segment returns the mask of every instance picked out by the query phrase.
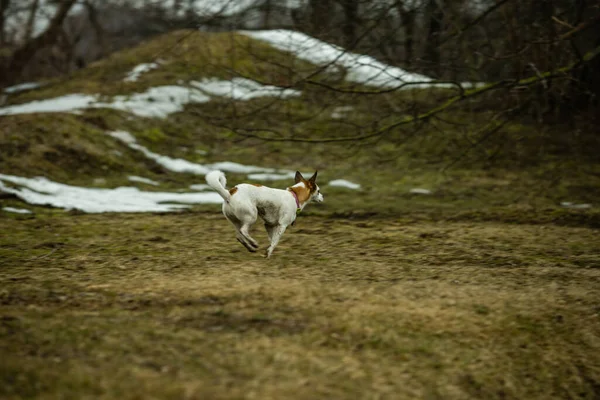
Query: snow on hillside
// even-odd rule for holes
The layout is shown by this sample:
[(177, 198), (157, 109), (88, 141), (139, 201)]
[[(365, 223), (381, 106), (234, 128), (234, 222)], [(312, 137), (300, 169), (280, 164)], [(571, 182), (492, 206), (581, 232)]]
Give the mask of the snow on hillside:
[[(29, 204), (42, 205), (47, 205), (68, 210), (75, 209), (89, 213), (118, 212), (160, 212), (175, 211), (189, 207), (189, 204), (218, 204), (222, 202), (222, 198), (215, 192), (191, 193), (150, 192), (142, 191), (134, 187), (121, 187), (113, 189), (82, 188), (58, 183), (42, 177), (28, 178), (0, 174), (0, 190), (15, 195)], [(3, 182), (9, 182), (17, 187), (6, 186)]]
[(124, 81), (129, 82), (134, 82), (138, 80), (141, 75), (150, 71), (158, 68), (160, 66), (156, 63), (144, 63), (138, 65), (131, 70), (127, 75)]
[(43, 85), (37, 82), (26, 82), (24, 83), (23, 83), (8, 87), (3, 90), (5, 94), (13, 94), (21, 92), (38, 88), (42, 86)]
[[(200, 175), (204, 175), (213, 170), (220, 170), (227, 172), (242, 174), (250, 174), (260, 172), (275, 172), (274, 168), (266, 168), (241, 164), (227, 161), (208, 164), (199, 164), (178, 158), (173, 158), (155, 153), (143, 146), (137, 143), (135, 137), (128, 132), (124, 131), (114, 131), (107, 134), (123, 142), (133, 149), (139, 151), (148, 158), (153, 160), (164, 168), (173, 172), (184, 173), (190, 173)], [(282, 171), (285, 173), (289, 173), (289, 171)]]
[(32, 214), (32, 211), (31, 211), (27, 209), (23, 209), (11, 207), (3, 207), (2, 210), (8, 212), (20, 214)]
[(200, 82), (192, 81), (191, 85), (211, 95), (231, 98), (237, 100), (249, 100), (260, 97), (283, 97), (283, 98), (300, 96), (301, 92), (296, 90), (288, 89), (283, 89), (279, 87), (270, 85), (263, 85), (257, 82), (248, 79), (236, 77), (230, 81), (226, 81), (214, 79), (206, 79)]
[[(301, 59), (320, 66), (335, 66), (342, 67), (346, 72), (345, 79), (351, 82), (383, 88), (396, 88), (408, 83), (407, 88), (454, 87), (455, 85), (448, 83), (435, 83), (433, 79), (424, 75), (409, 72), (397, 67), (385, 64), (369, 56), (349, 52), (338, 46), (324, 42), (300, 32), (280, 29), (278, 30), (250, 31), (239, 31), (243, 34), (255, 39), (263, 41), (280, 50), (289, 52)], [(466, 88), (478, 85), (471, 83), (462, 83)]]
[(277, 97), (284, 98), (297, 96), (301, 95), (299, 91), (261, 84), (252, 80), (241, 78), (234, 78), (230, 81), (213, 79), (205, 79), (201, 81), (190, 81), (190, 87), (175, 85), (169, 85), (152, 87), (141, 93), (115, 96), (110, 102), (101, 102), (98, 95), (71, 94), (55, 98), (29, 102), (0, 108), (0, 115), (9, 115), (42, 112), (74, 112), (88, 108), (109, 108), (121, 110), (143, 117), (165, 118), (172, 113), (183, 111), (185, 105), (192, 103), (205, 103), (210, 101), (211, 97), (206, 94), (238, 100), (249, 100), (260, 97)]

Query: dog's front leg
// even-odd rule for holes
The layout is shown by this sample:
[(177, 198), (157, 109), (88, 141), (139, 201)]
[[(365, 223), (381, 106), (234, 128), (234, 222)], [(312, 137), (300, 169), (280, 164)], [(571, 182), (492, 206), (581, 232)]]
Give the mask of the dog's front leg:
[(286, 225), (276, 225), (274, 226), (270, 226), (268, 230), (271, 241), (270, 246), (267, 248), (266, 253), (266, 258), (270, 258), (270, 257), (272, 253), (286, 229)]

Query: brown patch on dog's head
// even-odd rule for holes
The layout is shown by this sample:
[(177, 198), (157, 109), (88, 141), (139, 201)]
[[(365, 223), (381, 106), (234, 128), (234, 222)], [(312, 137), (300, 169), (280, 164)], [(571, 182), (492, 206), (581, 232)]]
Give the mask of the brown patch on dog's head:
[(301, 204), (309, 200), (310, 198), (310, 192), (307, 187), (303, 186), (294, 186), (287, 189), (293, 191), (296, 195), (298, 199), (298, 202)]
[(235, 194), (238, 190), (238, 188), (236, 187), (234, 187), (230, 189), (229, 192), (231, 196)]
[[(312, 177), (306, 180), (299, 171), (296, 171), (295, 178), (295, 183), (297, 184), (290, 188), (297, 196), (300, 203), (303, 203), (311, 199), (312, 196), (318, 191), (318, 187), (316, 181), (318, 171), (315, 172)], [(304, 185), (297, 185), (300, 183)]]

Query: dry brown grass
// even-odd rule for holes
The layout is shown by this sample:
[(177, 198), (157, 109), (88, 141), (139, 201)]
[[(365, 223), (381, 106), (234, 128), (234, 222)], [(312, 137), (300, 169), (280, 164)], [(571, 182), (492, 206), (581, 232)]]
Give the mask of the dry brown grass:
[[(38, 217), (34, 219), (0, 219), (0, 231), (11, 233), (0, 238), (0, 301), (0, 349), (2, 356), (0, 392), (4, 398), (136, 398), (245, 399), (386, 398), (403, 399), (528, 398), (598, 398), (600, 394), (600, 351), (598, 230), (585, 228), (481, 222), (398, 222), (390, 220), (354, 220), (303, 216), (283, 238), (271, 261), (247, 252), (235, 240), (233, 232), (221, 215), (210, 213), (187, 213), (178, 215), (83, 215)], [(266, 235), (259, 231), (254, 235), (265, 247)]]

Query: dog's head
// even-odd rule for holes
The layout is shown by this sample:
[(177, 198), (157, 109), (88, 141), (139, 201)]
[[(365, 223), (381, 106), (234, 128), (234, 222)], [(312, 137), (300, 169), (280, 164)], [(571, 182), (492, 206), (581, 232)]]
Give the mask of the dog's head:
[(316, 182), (317, 175), (318, 171), (315, 172), (312, 177), (306, 180), (299, 171), (296, 171), (295, 177), (295, 181), (296, 185), (302, 183), (306, 189), (307, 193), (307, 201), (323, 202), (324, 200), (323, 194), (320, 191), (320, 189)]

